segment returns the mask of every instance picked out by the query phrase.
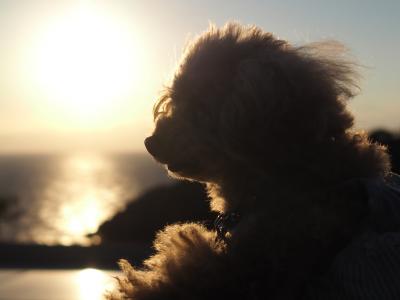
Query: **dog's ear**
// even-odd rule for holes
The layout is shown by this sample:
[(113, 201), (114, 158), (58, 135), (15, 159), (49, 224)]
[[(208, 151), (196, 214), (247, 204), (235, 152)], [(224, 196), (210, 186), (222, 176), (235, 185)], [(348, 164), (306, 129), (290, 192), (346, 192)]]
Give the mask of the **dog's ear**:
[[(296, 90), (282, 65), (273, 60), (245, 59), (238, 66), (236, 75), (234, 79), (232, 91), (225, 101), (221, 111), (220, 120), (220, 136), (226, 151), (237, 158), (251, 156), (256, 157), (265, 154), (269, 147), (277, 147), (288, 148), (290, 144), (283, 147), (283, 143), (287, 144), (296, 129), (296, 123), (302, 118), (295, 114), (301, 114), (301, 106), (296, 101)], [(307, 118), (304, 122), (310, 122)]]
[(352, 126), (353, 119), (351, 114), (346, 110), (345, 103), (348, 98), (352, 97), (351, 89), (354, 84), (353, 71), (350, 64), (335, 57), (316, 57), (302, 49), (291, 49), (284, 52), (274, 52), (266, 53), (242, 60), (238, 65), (234, 77), (231, 92), (225, 100), (221, 111), (219, 133), (226, 151), (233, 156), (242, 157), (275, 157), (286, 158), (295, 155), (299, 155), (299, 151), (307, 152), (320, 143), (338, 136)]

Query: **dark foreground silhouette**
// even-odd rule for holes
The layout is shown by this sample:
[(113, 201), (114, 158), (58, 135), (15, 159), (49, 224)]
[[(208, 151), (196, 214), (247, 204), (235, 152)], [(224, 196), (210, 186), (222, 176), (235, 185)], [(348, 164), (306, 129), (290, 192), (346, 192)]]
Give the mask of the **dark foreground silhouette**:
[(117, 269), (117, 262), (121, 257), (125, 257), (135, 263), (140, 264), (142, 260), (150, 255), (150, 245), (139, 243), (113, 244), (108, 244), (97, 246), (86, 247), (78, 246), (50, 246), (30, 244), (12, 244), (0, 243), (0, 268), (11, 269), (17, 268), (58, 269), (96, 268), (105, 269)]

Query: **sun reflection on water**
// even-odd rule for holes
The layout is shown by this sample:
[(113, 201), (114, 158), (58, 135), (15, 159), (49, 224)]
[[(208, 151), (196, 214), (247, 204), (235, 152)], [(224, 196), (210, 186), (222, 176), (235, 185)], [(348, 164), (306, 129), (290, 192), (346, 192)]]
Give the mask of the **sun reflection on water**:
[(110, 276), (102, 271), (95, 269), (90, 268), (79, 271), (76, 277), (76, 282), (79, 289), (79, 299), (86, 300), (88, 299), (93, 300), (97, 300), (104, 299), (104, 295), (107, 291), (111, 291), (115, 285)]
[(28, 269), (24, 270), (6, 269), (0, 270), (0, 276), (2, 280), (0, 287), (0, 294), (1, 299), (13, 300), (30, 299), (53, 300), (105, 300), (105, 295), (116, 288), (117, 282), (115, 278), (122, 274), (117, 271), (110, 271), (89, 268), (78, 270), (48, 270)]
[(41, 214), (43, 219), (47, 220), (48, 225), (54, 230), (58, 232), (57, 241), (53, 241), (55, 235), (48, 231), (37, 235), (42, 243), (51, 244), (56, 242), (65, 245), (77, 244), (88, 245), (99, 242), (98, 238), (89, 238), (88, 235), (93, 234), (97, 230), (99, 225), (113, 214), (117, 210), (121, 208), (123, 204), (120, 200), (124, 197), (123, 190), (120, 184), (118, 184), (118, 177), (108, 162), (100, 157), (85, 155), (81, 155), (68, 158), (61, 164), (59, 177), (54, 179), (47, 188), (44, 195), (46, 203), (42, 208)]

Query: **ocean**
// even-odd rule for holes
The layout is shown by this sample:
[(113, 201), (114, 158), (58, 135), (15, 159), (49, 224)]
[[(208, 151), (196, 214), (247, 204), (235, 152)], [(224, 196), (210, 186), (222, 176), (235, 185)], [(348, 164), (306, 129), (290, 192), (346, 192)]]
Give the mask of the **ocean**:
[(0, 242), (33, 243), (52, 245), (88, 245), (98, 243), (96, 236), (88, 238), (88, 234), (94, 233), (103, 222), (111, 218), (131, 201), (146, 190), (157, 185), (166, 184), (170, 182), (165, 170), (148, 155), (143, 153), (131, 154), (107, 155), (83, 153), (64, 155), (0, 155)]

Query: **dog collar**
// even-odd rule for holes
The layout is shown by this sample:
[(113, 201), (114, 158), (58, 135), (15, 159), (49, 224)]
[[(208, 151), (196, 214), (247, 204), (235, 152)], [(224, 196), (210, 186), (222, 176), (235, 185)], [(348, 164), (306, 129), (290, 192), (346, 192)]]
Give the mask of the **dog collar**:
[(222, 213), (217, 216), (214, 222), (214, 227), (217, 233), (217, 238), (218, 240), (222, 240), (226, 242), (227, 240), (226, 234), (230, 231), (236, 226), (240, 219), (240, 217), (238, 213), (233, 212), (231, 213)]

